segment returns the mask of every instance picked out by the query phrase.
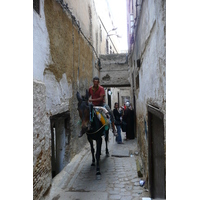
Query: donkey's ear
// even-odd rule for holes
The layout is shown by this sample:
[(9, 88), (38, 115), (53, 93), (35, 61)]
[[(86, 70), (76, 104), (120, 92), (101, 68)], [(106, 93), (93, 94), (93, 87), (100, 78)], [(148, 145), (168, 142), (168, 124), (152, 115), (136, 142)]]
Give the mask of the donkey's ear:
[(89, 98), (89, 93), (87, 89), (86, 90), (86, 97), (85, 95), (87, 101)]
[(80, 101), (82, 100), (82, 97), (81, 97), (79, 92), (77, 92), (76, 96), (79, 102)]

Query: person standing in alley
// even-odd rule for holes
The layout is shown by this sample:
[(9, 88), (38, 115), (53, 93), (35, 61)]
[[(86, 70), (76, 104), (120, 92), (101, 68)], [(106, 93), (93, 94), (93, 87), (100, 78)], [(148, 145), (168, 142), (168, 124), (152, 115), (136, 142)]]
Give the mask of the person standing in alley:
[(124, 110), (123, 121), (127, 123), (126, 128), (126, 140), (133, 139), (135, 138), (134, 131), (134, 112), (132, 107), (130, 103), (130, 102), (127, 101), (126, 104), (126, 109)]
[(119, 106), (117, 102), (114, 104), (113, 114), (114, 114), (115, 121), (115, 125), (117, 129), (116, 143), (117, 142), (119, 144), (123, 144), (121, 134), (121, 122), (120, 117), (122, 117), (122, 112), (119, 111)]

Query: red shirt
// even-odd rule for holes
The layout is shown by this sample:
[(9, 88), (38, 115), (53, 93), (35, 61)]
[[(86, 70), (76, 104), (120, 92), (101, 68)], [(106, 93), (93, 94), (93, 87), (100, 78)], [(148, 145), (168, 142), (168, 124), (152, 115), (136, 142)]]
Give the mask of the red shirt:
[[(96, 91), (95, 90), (93, 86), (92, 85), (89, 89), (89, 96), (93, 97), (92, 98), (92, 99), (96, 99), (102, 97), (100, 96), (105, 96), (105, 91), (103, 87), (99, 85)], [(103, 101), (97, 101), (93, 102), (92, 101), (93, 105), (98, 106), (99, 105), (103, 105), (104, 101), (104, 98)]]

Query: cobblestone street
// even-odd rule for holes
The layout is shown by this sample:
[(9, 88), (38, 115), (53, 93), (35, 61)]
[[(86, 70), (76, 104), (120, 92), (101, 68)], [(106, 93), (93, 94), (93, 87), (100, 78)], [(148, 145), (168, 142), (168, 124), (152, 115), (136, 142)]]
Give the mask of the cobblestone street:
[[(117, 199), (126, 200), (142, 200), (142, 197), (149, 197), (149, 192), (145, 188), (140, 186), (139, 183), (140, 179), (137, 175), (136, 158), (138, 157), (133, 153), (137, 151), (137, 143), (136, 139), (127, 141), (124, 141), (124, 144), (117, 144), (114, 140), (112, 133), (110, 131), (110, 137), (109, 146), (110, 156), (106, 158), (105, 151), (105, 143), (103, 140), (102, 148), (102, 152), (100, 164), (101, 170), (101, 180), (97, 180), (95, 174), (95, 167), (91, 167), (91, 156), (89, 143), (80, 154), (76, 155), (74, 159), (65, 167), (61, 173), (56, 176), (53, 180), (51, 189), (45, 197), (45, 200), (64, 200), (68, 199), (73, 200), (94, 200), (92, 199), (105, 200)], [(125, 138), (125, 133), (122, 133), (122, 138)]]

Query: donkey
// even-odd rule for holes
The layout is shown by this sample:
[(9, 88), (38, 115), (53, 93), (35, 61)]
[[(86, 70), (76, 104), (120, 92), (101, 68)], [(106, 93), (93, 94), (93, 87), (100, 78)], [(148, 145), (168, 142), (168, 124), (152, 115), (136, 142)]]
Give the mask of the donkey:
[(82, 132), (87, 134), (87, 138), (90, 144), (92, 156), (92, 162), (91, 166), (95, 166), (95, 158), (94, 153), (95, 151), (93, 145), (93, 140), (97, 141), (96, 142), (96, 177), (97, 179), (101, 179), (100, 164), (100, 160), (102, 141), (102, 137), (104, 134), (104, 130), (105, 132), (105, 138), (106, 150), (106, 154), (107, 158), (109, 156), (108, 145), (107, 146), (109, 135), (109, 129), (105, 131), (104, 128), (104, 127), (97, 117), (95, 113), (94, 112), (94, 116), (92, 122), (90, 122), (90, 112), (89, 105), (92, 103), (88, 103), (89, 95), (88, 90), (86, 90), (86, 95), (81, 97), (79, 92), (78, 91), (76, 95), (78, 100), (78, 108), (79, 116), (81, 119), (82, 120), (81, 129)]

